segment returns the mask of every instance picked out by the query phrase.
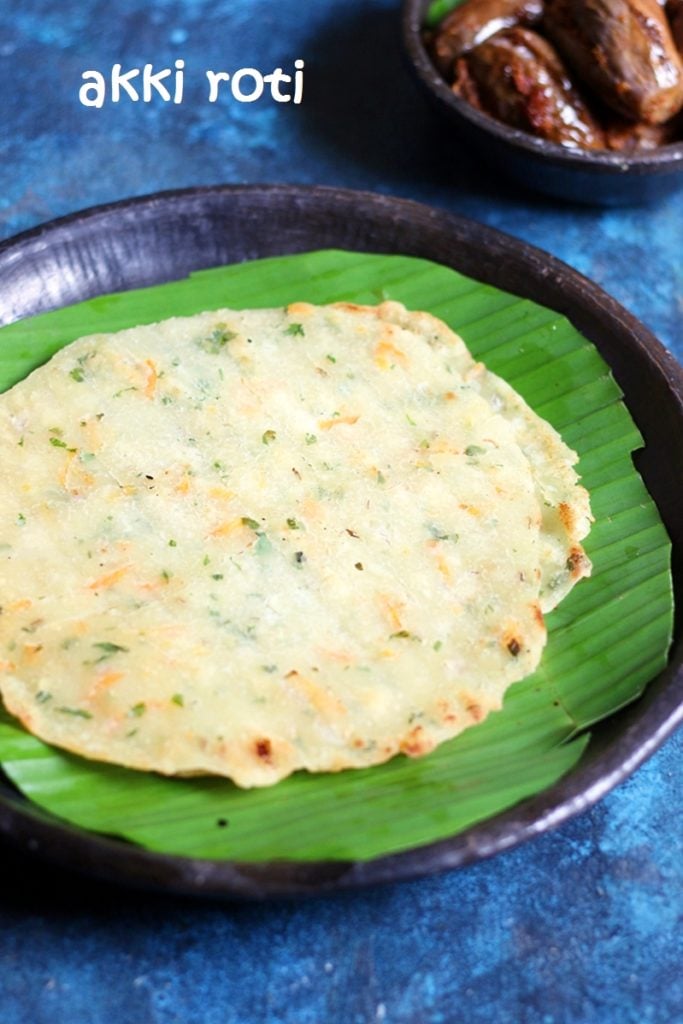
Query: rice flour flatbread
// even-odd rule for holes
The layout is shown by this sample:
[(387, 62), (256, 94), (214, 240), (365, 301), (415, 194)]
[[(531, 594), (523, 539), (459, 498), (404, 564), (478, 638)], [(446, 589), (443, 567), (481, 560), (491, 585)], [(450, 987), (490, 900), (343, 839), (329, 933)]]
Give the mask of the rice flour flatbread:
[(507, 385), (473, 361), (462, 341), (438, 320), (388, 301), (376, 307), (290, 305), (287, 309), (214, 312), (77, 340), (0, 398), (0, 512), (0, 688), (5, 704), (35, 735), (84, 756), (167, 774), (216, 773), (246, 787), (273, 783), (295, 770), (330, 771), (379, 763), (399, 752), (420, 756), (501, 706), (506, 688), (536, 669), (547, 636), (542, 614), (591, 567), (579, 544), (590, 523), (588, 499), (572, 467), (576, 457)]

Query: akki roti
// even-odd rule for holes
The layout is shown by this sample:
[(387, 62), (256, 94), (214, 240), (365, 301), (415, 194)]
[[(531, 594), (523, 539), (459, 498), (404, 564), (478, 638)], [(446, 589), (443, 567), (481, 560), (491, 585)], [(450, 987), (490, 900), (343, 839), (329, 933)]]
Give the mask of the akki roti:
[(168, 775), (216, 773), (243, 787), (270, 785), (299, 769), (321, 773), (375, 765), (401, 753), (419, 757), (501, 707), (506, 688), (536, 670), (546, 639), (544, 617), (591, 568), (581, 544), (591, 524), (590, 501), (575, 472), (576, 455), (509, 385), (473, 359), (460, 337), (435, 317), (394, 303), (316, 306), (300, 302), (276, 309), (215, 311), (78, 339), (0, 398), (0, 591), (0, 691), (7, 709), (39, 738), (86, 757)]

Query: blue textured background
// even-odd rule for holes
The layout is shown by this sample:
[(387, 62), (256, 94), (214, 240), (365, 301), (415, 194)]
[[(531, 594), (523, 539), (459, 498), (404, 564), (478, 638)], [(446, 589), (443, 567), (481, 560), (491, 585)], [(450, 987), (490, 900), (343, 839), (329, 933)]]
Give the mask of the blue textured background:
[[(3, 1024), (241, 1024), (249, 1022), (445, 1024), (679, 1024), (683, 1019), (683, 800), (680, 767), (683, 739), (680, 732), (636, 775), (589, 813), (530, 845), (457, 874), (306, 903), (230, 907), (122, 893), (33, 865), (0, 848), (0, 1019)], [(442, 141), (443, 130), (424, 106), (402, 64), (397, 33), (397, 0), (119, 0), (3, 0), (0, 12), (0, 237), (5, 237), (59, 215), (97, 203), (167, 188), (223, 182), (293, 182), (343, 185), (411, 197), (477, 218), (545, 248), (594, 279), (639, 317), (681, 358), (683, 354), (683, 192), (652, 208), (604, 212), (545, 200), (506, 184)], [(186, 61), (186, 96), (182, 106), (128, 103), (92, 110), (79, 105), (78, 90), (83, 69), (143, 65), (169, 66), (180, 56)], [(301, 107), (206, 101), (205, 69), (290, 67), (297, 56), (306, 60), (306, 96)]]

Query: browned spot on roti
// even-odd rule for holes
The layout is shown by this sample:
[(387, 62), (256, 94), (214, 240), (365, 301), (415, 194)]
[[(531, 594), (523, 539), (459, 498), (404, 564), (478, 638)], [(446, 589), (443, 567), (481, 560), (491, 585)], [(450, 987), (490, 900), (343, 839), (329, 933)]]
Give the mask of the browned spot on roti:
[(465, 709), (467, 712), (476, 723), (480, 722), (485, 718), (486, 714), (483, 708), (476, 701), (467, 702)]
[(586, 557), (581, 547), (576, 546), (571, 549), (566, 565), (573, 579), (578, 579), (583, 575), (586, 563)]
[(571, 534), (575, 532), (575, 513), (571, 506), (566, 503), (562, 502), (558, 506), (558, 514), (563, 525), (568, 534)]
[(267, 738), (262, 738), (255, 741), (254, 746), (255, 752), (258, 758), (269, 764), (272, 764), (272, 748), (271, 741)]
[(424, 736), (424, 729), (420, 724), (411, 729), (401, 741), (399, 745), (401, 752), (411, 757), (419, 757), (431, 751), (434, 747), (434, 743)]
[(441, 720), (445, 723), (453, 724), (459, 719), (453, 708), (447, 700), (440, 700), (437, 705)]
[(334, 308), (354, 312), (362, 311), (367, 312), (371, 315), (377, 317), (380, 315), (377, 311), (378, 307), (367, 307), (351, 302), (338, 302), (334, 304)]

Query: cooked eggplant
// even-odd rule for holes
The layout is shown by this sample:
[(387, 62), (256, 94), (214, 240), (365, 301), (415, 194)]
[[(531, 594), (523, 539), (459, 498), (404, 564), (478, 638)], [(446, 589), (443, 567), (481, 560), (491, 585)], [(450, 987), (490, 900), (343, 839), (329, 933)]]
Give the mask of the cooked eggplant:
[(683, 105), (683, 65), (664, 12), (656, 0), (545, 0), (544, 29), (580, 80), (590, 86), (606, 105), (629, 120), (660, 124), (671, 118)]
[(455, 92), (487, 113), (512, 126), (570, 148), (596, 149), (605, 147), (604, 133), (569, 78), (566, 69), (554, 48), (535, 32), (517, 27), (499, 32), (457, 61), (457, 76), (453, 88)]
[(674, 42), (679, 52), (683, 55), (683, 0), (670, 0), (666, 8)]
[(519, 24), (528, 26), (540, 21), (543, 11), (543, 0), (467, 0), (452, 11), (440, 24), (431, 41), (431, 51), (434, 62), (441, 72), (450, 82), (453, 78), (456, 60), (499, 31)]
[(651, 151), (665, 145), (671, 144), (681, 137), (682, 119), (678, 116), (662, 124), (654, 125), (638, 122), (630, 122), (620, 118), (605, 125), (605, 135), (606, 145), (608, 149), (626, 154), (630, 154), (647, 151)]

